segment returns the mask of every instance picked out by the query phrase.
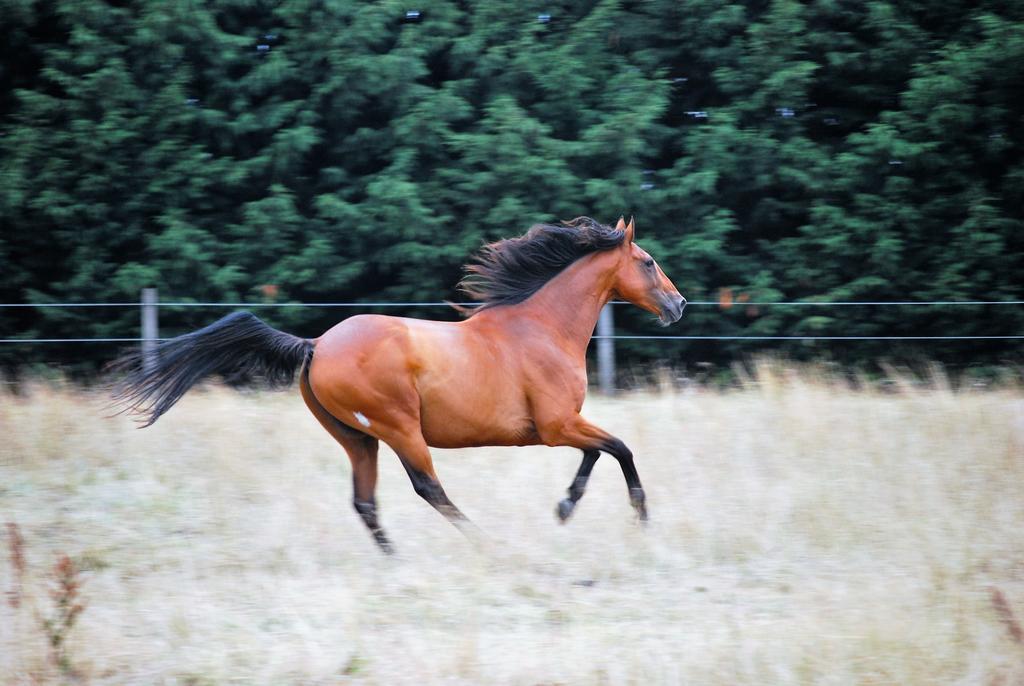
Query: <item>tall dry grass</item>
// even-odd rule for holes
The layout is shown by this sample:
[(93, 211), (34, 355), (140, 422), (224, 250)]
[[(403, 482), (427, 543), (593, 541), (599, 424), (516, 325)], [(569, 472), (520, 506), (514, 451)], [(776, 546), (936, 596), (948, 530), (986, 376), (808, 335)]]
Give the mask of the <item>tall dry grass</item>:
[[(559, 527), (552, 512), (579, 464), (576, 450), (542, 448), (435, 451), (435, 463), (450, 496), (493, 540), (488, 550), (476, 550), (413, 492), (393, 453), (381, 451), (381, 519), (401, 554), (391, 560), (380, 555), (350, 505), (349, 464), (293, 393), (240, 395), (217, 387), (192, 393), (151, 429), (136, 431), (126, 417), (104, 418), (102, 395), (41, 385), (0, 399), (0, 519), (16, 525), (23, 539), (21, 573), (9, 545), (0, 556), (0, 682), (16, 684), (73, 680), (96, 684), (347, 683), (556, 684), (1018, 684), (1024, 682), (1024, 391), (953, 392), (939, 380), (928, 387), (896, 382), (888, 392), (856, 391), (824, 379), (763, 366), (741, 389), (724, 393), (703, 389), (590, 399), (584, 413), (633, 447), (653, 518), (646, 530), (636, 526), (618, 466), (603, 457), (571, 523)], [(76, 568), (83, 610), (63, 638), (64, 667), (57, 665), (43, 623), (55, 613), (53, 565), (66, 553)]]

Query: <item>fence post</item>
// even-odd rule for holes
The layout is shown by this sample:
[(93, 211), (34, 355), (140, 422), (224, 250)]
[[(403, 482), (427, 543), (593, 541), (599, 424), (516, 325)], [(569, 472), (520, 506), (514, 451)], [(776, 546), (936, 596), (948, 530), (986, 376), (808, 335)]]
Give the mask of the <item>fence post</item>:
[(156, 288), (144, 288), (141, 292), (141, 330), (143, 361), (143, 367), (145, 371), (152, 371), (157, 363), (158, 313), (157, 314), (158, 292)]
[(611, 337), (614, 333), (613, 305), (609, 303), (604, 306), (600, 313), (597, 326), (597, 335), (601, 337), (597, 341), (597, 352), (599, 387), (601, 392), (607, 395), (612, 395), (615, 391), (615, 358), (614, 341)]

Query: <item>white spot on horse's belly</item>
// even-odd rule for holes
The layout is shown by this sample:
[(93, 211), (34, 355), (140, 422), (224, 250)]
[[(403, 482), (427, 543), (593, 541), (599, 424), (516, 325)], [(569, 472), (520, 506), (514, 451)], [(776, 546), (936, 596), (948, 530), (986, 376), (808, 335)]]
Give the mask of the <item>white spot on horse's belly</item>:
[(370, 427), (370, 422), (367, 417), (360, 412), (354, 412), (354, 416), (359, 423), (366, 427)]

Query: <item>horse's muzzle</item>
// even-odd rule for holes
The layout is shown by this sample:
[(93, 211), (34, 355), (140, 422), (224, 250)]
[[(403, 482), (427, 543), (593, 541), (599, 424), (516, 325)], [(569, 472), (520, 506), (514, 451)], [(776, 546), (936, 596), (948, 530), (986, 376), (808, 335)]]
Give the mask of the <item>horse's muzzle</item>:
[(677, 293), (667, 296), (663, 296), (662, 301), (661, 313), (659, 320), (662, 326), (667, 326), (678, 321), (682, 316), (685, 307), (687, 303), (686, 299)]

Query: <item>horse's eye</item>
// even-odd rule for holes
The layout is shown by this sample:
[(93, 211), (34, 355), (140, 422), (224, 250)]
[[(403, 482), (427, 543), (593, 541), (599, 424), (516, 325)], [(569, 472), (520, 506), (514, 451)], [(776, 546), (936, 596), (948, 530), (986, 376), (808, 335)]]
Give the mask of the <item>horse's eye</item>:
[(653, 258), (648, 257), (650, 258), (645, 259), (644, 266), (648, 268), (652, 268), (654, 266), (654, 262)]

